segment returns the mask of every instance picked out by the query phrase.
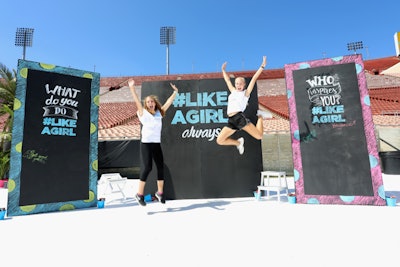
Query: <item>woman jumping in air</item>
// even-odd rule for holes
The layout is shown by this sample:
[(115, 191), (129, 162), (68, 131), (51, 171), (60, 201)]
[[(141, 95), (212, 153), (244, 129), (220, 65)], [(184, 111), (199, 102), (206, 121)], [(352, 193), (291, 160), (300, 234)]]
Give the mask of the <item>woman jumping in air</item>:
[(235, 80), (235, 87), (231, 82), (230, 78), (226, 72), (226, 68), (227, 62), (223, 62), (222, 69), (223, 76), (230, 92), (228, 99), (227, 112), (228, 118), (228, 122), (227, 126), (224, 126), (217, 138), (217, 145), (227, 145), (236, 146), (241, 156), (244, 152), (244, 138), (242, 137), (238, 139), (232, 139), (231, 136), (237, 131), (244, 130), (256, 139), (261, 140), (263, 136), (263, 118), (267, 117), (267, 113), (258, 109), (257, 116), (259, 117), (255, 126), (243, 113), (247, 106), (250, 95), (258, 78), (266, 65), (266, 56), (263, 56), (263, 61), (260, 67), (253, 76), (249, 84), (246, 89), (246, 82), (244, 77), (237, 77)]

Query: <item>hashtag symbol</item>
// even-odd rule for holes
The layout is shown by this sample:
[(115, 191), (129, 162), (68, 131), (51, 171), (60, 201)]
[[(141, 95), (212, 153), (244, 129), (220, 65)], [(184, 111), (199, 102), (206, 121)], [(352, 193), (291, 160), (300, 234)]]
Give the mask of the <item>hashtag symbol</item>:
[(312, 110), (312, 114), (315, 115), (319, 114), (319, 108), (317, 107), (313, 107)]
[(43, 120), (43, 125), (51, 125), (52, 123), (52, 118), (45, 117)]
[(177, 97), (175, 98), (173, 103), (174, 107), (182, 107), (185, 103), (185, 95), (181, 93), (179, 93), (175, 96)]

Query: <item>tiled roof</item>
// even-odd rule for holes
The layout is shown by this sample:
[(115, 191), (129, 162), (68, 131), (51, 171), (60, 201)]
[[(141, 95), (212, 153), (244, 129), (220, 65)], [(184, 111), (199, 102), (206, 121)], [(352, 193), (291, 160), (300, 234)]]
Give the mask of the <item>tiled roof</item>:
[(400, 116), (395, 116), (377, 115), (373, 115), (373, 119), (374, 123), (376, 126), (395, 127), (400, 127)]
[(98, 129), (98, 136), (99, 140), (110, 139), (138, 139), (140, 136), (140, 123), (136, 114), (137, 108), (134, 102), (121, 102), (119, 103), (100, 103), (99, 112)]
[[(100, 111), (101, 109), (99, 124), (99, 139), (140, 139), (140, 124), (135, 114), (137, 109), (133, 103), (104, 103), (100, 103)], [(371, 108), (374, 124), (384, 126), (400, 126), (400, 87), (395, 88), (377, 89), (369, 90), (371, 103)], [(273, 113), (273, 118), (264, 120), (264, 133), (283, 132), (289, 132), (289, 115), (288, 104), (286, 95), (279, 95), (277, 96), (259, 96), (259, 103), (261, 108), (269, 110)], [(121, 121), (129, 117), (126, 124)], [(107, 116), (109, 120), (104, 120), (103, 116)], [(106, 125), (110, 125), (108, 128)], [(115, 121), (111, 123), (114, 119)]]
[(368, 71), (369, 73), (374, 74), (379, 74), (383, 71), (395, 65), (400, 62), (400, 58), (398, 57), (392, 56), (394, 57), (378, 58), (379, 59), (365, 60), (364, 63), (364, 69)]
[(280, 133), (284, 132), (285, 133), (289, 132), (290, 127), (289, 120), (284, 119), (277, 117), (279, 118), (265, 119), (264, 119), (263, 123), (264, 129), (264, 133)]
[[(400, 78), (387, 75), (379, 75), (382, 71), (400, 62), (398, 57), (388, 57), (364, 61), (370, 97), (373, 120), (376, 125), (400, 127)], [(273, 113), (273, 118), (264, 120), (264, 133), (281, 132), (289, 132), (289, 113), (284, 78), (284, 69), (278, 70), (264, 70), (257, 83), (260, 108), (267, 109)], [(108, 109), (107, 111), (102, 107), (103, 103), (101, 103), (101, 110), (106, 111), (100, 115), (100, 122), (105, 114), (111, 119), (117, 118), (108, 113), (115, 111), (121, 113), (126, 112), (132, 108), (133, 112), (123, 116), (131, 118), (129, 119), (130, 126), (122, 126), (120, 122), (114, 122), (117, 126), (112, 127), (113, 131), (109, 129), (101, 129), (99, 124), (99, 139), (107, 139), (140, 138), (140, 127), (137, 119), (132, 121), (132, 114), (136, 114), (135, 107), (126, 107), (121, 109), (120, 104), (116, 103), (106, 105), (116, 105), (116, 109)], [(142, 82), (149, 81), (174, 80), (206, 79), (221, 78), (221, 73), (213, 73), (197, 74), (153, 76), (149, 77), (145, 76), (135, 76), (134, 79), (138, 90)], [(115, 87), (124, 86), (124, 82), (130, 77), (120, 77), (116, 78), (101, 78), (101, 85), (104, 92)], [(126, 99), (129, 93), (128, 87), (122, 87), (120, 90), (112, 92), (106, 96), (113, 101), (118, 101), (118, 99)], [(254, 70), (244, 72), (233, 72), (235, 77), (239, 76), (250, 77), (254, 74)], [(101, 122), (103, 128), (106, 125)]]
[[(219, 72), (215, 72), (213, 73), (189, 74), (172, 74), (168, 75), (148, 76), (135, 76), (113, 77), (102, 77), (100, 81), (100, 87), (114, 88), (118, 88), (121, 86), (126, 85), (126, 81), (130, 78), (134, 77), (136, 85), (140, 85), (144, 82), (155, 81), (160, 81), (167, 80), (165, 81), (176, 80), (210, 79), (222, 78), (222, 74)], [(367, 60), (363, 61), (365, 69), (367, 73), (376, 75), (400, 62), (400, 58), (392, 56), (393, 57), (389, 57)], [(285, 75), (284, 68), (280, 69), (265, 69), (260, 75), (258, 80), (275, 79), (284, 79)], [(245, 77), (252, 77), (255, 71), (234, 71), (228, 73), (236, 77), (240, 76)]]
[(378, 100), (385, 100), (391, 102), (389, 101), (400, 103), (400, 86), (395, 87), (385, 88), (373, 89), (369, 90), (370, 98), (372, 98)]
[(280, 117), (287, 120), (289, 119), (289, 114), (287, 96), (285, 95), (279, 95), (277, 96), (259, 96), (258, 101), (259, 99), (259, 104), (270, 111), (276, 116)]
[[(373, 89), (369, 90), (370, 99), (371, 103), (371, 108), (373, 115), (395, 115), (396, 117), (400, 118), (400, 86), (398, 87), (387, 88)], [(393, 125), (388, 122), (388, 125)], [(397, 125), (400, 125), (398, 122)], [(387, 116), (385, 117), (391, 117)]]
[(99, 109), (99, 119), (98, 123), (99, 129), (105, 129), (114, 127), (120, 125), (126, 124), (135, 119), (137, 110), (136, 105), (132, 102), (123, 102), (119, 103), (101, 103)]
[[(371, 103), (371, 110), (373, 115), (400, 115), (400, 87), (396, 87), (392, 88), (388, 88), (374, 89), (369, 90), (369, 94)], [(259, 104), (273, 113), (277, 116), (287, 119), (289, 119), (289, 115), (288, 104), (286, 95), (281, 95), (277, 96), (259, 96)]]
[(138, 121), (134, 123), (132, 122), (128, 124), (107, 129), (103, 129), (98, 131), (98, 139), (101, 140), (112, 140), (133, 139), (139, 139), (140, 137), (140, 124)]
[(400, 63), (396, 63), (398, 64), (394, 65), (391, 67), (387, 69), (382, 71), (381, 74), (393, 76), (400, 77)]

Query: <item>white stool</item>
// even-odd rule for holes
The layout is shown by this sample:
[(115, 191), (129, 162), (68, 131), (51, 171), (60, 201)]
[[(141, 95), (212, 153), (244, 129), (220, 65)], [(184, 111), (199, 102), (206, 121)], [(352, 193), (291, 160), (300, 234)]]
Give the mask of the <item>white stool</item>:
[[(261, 196), (261, 191), (266, 191), (267, 198), (270, 198), (270, 191), (276, 191), (278, 200), (280, 203), (281, 191), (285, 191), (287, 197), (289, 193), (286, 176), (286, 172), (270, 171), (262, 171), (261, 173), (261, 177), (260, 184), (258, 187), (258, 192)], [(273, 182), (271, 181), (270, 177), (276, 177), (277, 179)]]
[(124, 199), (125, 201), (126, 197), (124, 193), (124, 189), (127, 181), (127, 177), (123, 177), (118, 173), (105, 173), (107, 174), (102, 174), (99, 181), (98, 182), (98, 186), (101, 185), (105, 186), (103, 194), (105, 196), (115, 193), (119, 193), (121, 194), (123, 199)]

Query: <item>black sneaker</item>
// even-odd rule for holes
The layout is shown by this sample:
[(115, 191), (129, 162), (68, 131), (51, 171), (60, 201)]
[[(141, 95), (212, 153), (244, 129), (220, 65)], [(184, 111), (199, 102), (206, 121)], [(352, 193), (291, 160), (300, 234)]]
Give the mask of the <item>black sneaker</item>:
[(157, 191), (155, 194), (156, 199), (163, 204), (165, 204), (166, 201), (165, 200), (164, 194), (159, 194)]
[(142, 196), (141, 196), (137, 194), (135, 196), (135, 200), (142, 206), (146, 206), (146, 202), (145, 202), (143, 194)]

